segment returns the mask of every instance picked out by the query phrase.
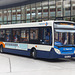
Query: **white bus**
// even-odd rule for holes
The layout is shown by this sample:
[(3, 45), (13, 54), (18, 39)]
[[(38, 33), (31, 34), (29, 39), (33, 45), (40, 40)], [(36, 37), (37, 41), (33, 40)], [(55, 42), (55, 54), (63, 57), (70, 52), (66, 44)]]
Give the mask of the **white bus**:
[(0, 28), (0, 52), (4, 52), (9, 53), (21, 55), (30, 56), (34, 58), (46, 58), (48, 59), (59, 58), (74, 57), (75, 55), (75, 24), (74, 22), (66, 21), (43, 21), (43, 22), (27, 23), (15, 24), (5, 25), (1, 25)]

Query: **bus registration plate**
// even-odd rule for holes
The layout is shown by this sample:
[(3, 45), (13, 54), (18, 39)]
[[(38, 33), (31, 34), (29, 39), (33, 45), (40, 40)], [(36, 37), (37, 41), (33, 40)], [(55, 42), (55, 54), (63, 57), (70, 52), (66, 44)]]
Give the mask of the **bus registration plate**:
[(71, 56), (65, 56), (65, 58), (71, 58)]

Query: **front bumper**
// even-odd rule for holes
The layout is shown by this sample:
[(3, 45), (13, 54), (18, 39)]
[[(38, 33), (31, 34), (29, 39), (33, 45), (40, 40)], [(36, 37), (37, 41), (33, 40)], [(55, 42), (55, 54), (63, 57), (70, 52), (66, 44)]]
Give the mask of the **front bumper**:
[(52, 51), (46, 52), (48, 51), (41, 51), (37, 50), (37, 58), (44, 58), (51, 59), (62, 58), (71, 57), (69, 58), (75, 57), (75, 54), (57, 54), (54, 49), (53, 47), (51, 50)]

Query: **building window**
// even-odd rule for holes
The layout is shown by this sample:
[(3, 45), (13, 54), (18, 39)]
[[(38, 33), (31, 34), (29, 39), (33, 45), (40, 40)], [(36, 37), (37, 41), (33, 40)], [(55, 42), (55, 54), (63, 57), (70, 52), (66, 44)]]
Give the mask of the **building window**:
[(49, 16), (50, 18), (55, 17), (56, 8), (55, 5), (55, 0), (49, 0)]
[(43, 6), (43, 18), (48, 18), (48, 6)]
[(36, 11), (35, 4), (31, 4), (31, 19), (35, 19), (36, 17)]
[(56, 0), (56, 17), (62, 17), (63, 15), (63, 6), (62, 8), (63, 4), (63, 0)]
[(71, 7), (70, 6), (70, 0), (64, 0), (64, 16), (70, 16)]
[(72, 19), (69, 17), (65, 17), (64, 20), (66, 21), (70, 21)]
[(28, 18), (29, 20), (31, 16), (30, 13), (31, 13), (30, 9), (30, 5), (26, 5), (26, 21)]
[(42, 8), (41, 7), (37, 7), (36, 10), (36, 14), (37, 12), (36, 18), (41, 18), (42, 12)]
[(71, 6), (72, 4), (71, 9), (71, 15), (75, 15), (75, 0), (71, 0)]
[(9, 8), (8, 10), (7, 8), (7, 13), (8, 21), (11, 21), (11, 8)]
[(47, 6), (49, 4), (48, 0), (44, 1), (42, 1), (42, 6)]
[(14, 8), (12, 8), (12, 20), (16, 20), (16, 9)]
[(0, 21), (4, 21), (2, 19), (3, 15), (2, 10), (0, 10)]
[(3, 13), (4, 19), (4, 21), (7, 21), (7, 11), (8, 10), (4, 9), (4, 15)]
[(22, 15), (21, 20), (25, 20), (25, 6), (22, 6), (21, 9), (21, 13)]
[(16, 7), (16, 11), (18, 12), (16, 12), (17, 20), (21, 20), (21, 7)]

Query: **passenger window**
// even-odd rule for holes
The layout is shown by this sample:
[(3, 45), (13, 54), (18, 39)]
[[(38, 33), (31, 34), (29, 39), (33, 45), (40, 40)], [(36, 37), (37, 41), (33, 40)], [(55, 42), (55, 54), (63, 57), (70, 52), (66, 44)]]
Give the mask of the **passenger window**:
[(30, 39), (33, 40), (38, 40), (38, 28), (31, 28), (30, 31)]
[(11, 42), (12, 41), (11, 38), (11, 30), (9, 29), (7, 30), (6, 31), (6, 36), (5, 41), (7, 42)]
[(21, 42), (23, 42), (24, 43), (29, 41), (29, 29), (22, 29), (21, 32)]
[(40, 38), (40, 43), (43, 44), (48, 44), (46, 45), (50, 44), (51, 46), (52, 42), (52, 28), (41, 28), (41, 30), (40, 35), (41, 33)]
[(0, 41), (5, 41), (5, 30), (0, 30)]
[(20, 29), (13, 29), (13, 42), (20, 42)]

